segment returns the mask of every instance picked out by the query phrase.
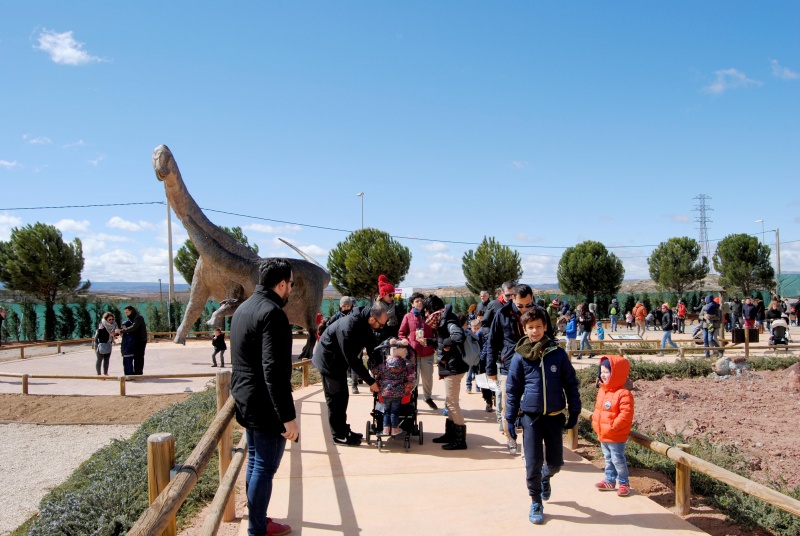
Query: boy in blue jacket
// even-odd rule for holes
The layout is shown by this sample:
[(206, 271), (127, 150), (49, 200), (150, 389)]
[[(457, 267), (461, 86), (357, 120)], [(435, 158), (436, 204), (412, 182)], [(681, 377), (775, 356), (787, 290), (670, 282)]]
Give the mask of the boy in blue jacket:
[[(521, 324), (525, 335), (517, 344), (509, 367), (506, 395), (506, 418), (510, 437), (516, 438), (516, 422), (518, 415), (523, 429), (523, 444), (525, 455), (527, 485), (532, 502), (528, 519), (535, 524), (543, 524), (543, 500), (549, 500), (551, 493), (550, 478), (559, 471), (563, 464), (562, 433), (576, 425), (581, 409), (581, 404), (576, 374), (568, 355), (557, 343), (546, 336), (546, 312), (542, 309), (534, 308), (522, 315)], [(569, 411), (569, 419), (565, 418), (564, 409)]]
[[(577, 349), (577, 319), (568, 311), (565, 315), (567, 322), (565, 329), (565, 334), (567, 342), (566, 346), (566, 350), (568, 351)], [(582, 357), (578, 356), (578, 360)]]

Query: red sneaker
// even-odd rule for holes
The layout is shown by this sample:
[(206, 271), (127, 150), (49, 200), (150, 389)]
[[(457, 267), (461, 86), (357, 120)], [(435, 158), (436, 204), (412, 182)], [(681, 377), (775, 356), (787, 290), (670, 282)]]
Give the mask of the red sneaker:
[(630, 493), (630, 489), (628, 485), (623, 484), (619, 484), (619, 487), (617, 493), (618, 496), (623, 497), (628, 496)]
[(266, 536), (284, 536), (290, 534), (292, 529), (289, 525), (277, 523), (273, 522), (271, 518), (267, 518), (267, 531)]
[(608, 482), (604, 480), (603, 481), (596, 483), (595, 486), (599, 491), (612, 491), (616, 489), (615, 486)]

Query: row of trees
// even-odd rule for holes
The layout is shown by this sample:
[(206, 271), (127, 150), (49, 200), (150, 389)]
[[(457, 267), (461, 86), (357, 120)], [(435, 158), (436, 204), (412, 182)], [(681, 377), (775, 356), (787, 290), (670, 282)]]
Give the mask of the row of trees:
[[(87, 319), (79, 304), (76, 310), (61, 308), (63, 317), (57, 318), (54, 307), (60, 295), (79, 296), (90, 288), (90, 282), (80, 283), (84, 263), (81, 240), (77, 237), (70, 243), (64, 242), (60, 231), (51, 225), (38, 223), (12, 230), (10, 240), (0, 243), (0, 281), (9, 289), (23, 292), (42, 301), (45, 307), (44, 338), (51, 340), (70, 332), (84, 333), (78, 326)], [(378, 276), (383, 273), (394, 283), (402, 281), (408, 273), (412, 256), (409, 249), (395, 240), (388, 233), (368, 227), (354, 232), (329, 252), (328, 265), (334, 287), (341, 293), (361, 298), (375, 298)], [(598, 241), (586, 241), (565, 250), (558, 263), (557, 277), (560, 290), (564, 293), (583, 297), (588, 301), (606, 300), (618, 293), (625, 273), (622, 261)], [(733, 234), (720, 241), (711, 260), (724, 288), (749, 295), (756, 290), (774, 287), (774, 272), (770, 263), (770, 248), (747, 234)], [(701, 256), (698, 242), (688, 237), (676, 237), (661, 243), (648, 258), (650, 274), (660, 289), (680, 295), (697, 286), (709, 272), (709, 260)], [(508, 280), (518, 281), (522, 275), (522, 265), (519, 253), (488, 236), (475, 249), (467, 251), (462, 258), (462, 267), (468, 289), (475, 294), (484, 289), (492, 291)], [(199, 253), (188, 239), (175, 258), (175, 266), (187, 282), (192, 280)], [(257, 254), (258, 245), (251, 245), (240, 227), (222, 229)], [(151, 327), (167, 327), (157, 307), (152, 312)], [(172, 319), (180, 318), (180, 314), (169, 314)]]

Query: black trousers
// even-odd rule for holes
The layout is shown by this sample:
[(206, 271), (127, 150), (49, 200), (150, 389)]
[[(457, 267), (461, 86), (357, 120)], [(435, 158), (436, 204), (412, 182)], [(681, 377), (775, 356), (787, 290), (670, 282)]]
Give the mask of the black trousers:
[(142, 375), (143, 373), (144, 360), (145, 348), (147, 344), (147, 341), (136, 341), (134, 346), (133, 365), (133, 375)]
[[(562, 436), (565, 417), (563, 413), (554, 416), (526, 414), (522, 415), (521, 422), (523, 429), (523, 446), (525, 455), (527, 488), (533, 501), (540, 502), (542, 489), (541, 483), (543, 476), (547, 478), (559, 472), (563, 463)], [(546, 465), (542, 465), (546, 460)]]
[(347, 422), (347, 409), (349, 401), (349, 390), (347, 382), (347, 375), (344, 373), (336, 377), (322, 375), (322, 384), (328, 410), (328, 418), (331, 431), (334, 437), (343, 438), (349, 436), (350, 428)]

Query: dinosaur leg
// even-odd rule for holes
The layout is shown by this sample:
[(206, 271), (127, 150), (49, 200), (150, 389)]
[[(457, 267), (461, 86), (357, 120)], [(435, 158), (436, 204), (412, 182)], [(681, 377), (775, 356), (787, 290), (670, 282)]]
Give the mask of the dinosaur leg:
[(317, 339), (316, 311), (312, 311), (306, 315), (306, 329), (308, 333), (307, 342), (302, 351), (299, 359), (311, 359)]
[(185, 344), (186, 337), (191, 327), (200, 316), (204, 309), (210, 293), (206, 286), (202, 281), (202, 261), (198, 260), (193, 277), (189, 298), (184, 315), (173, 342), (177, 344)]

